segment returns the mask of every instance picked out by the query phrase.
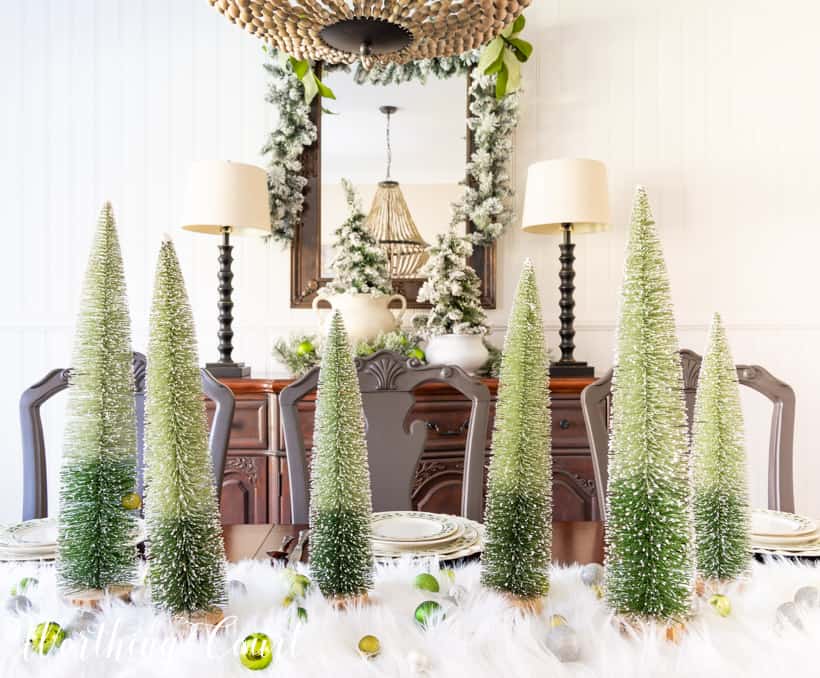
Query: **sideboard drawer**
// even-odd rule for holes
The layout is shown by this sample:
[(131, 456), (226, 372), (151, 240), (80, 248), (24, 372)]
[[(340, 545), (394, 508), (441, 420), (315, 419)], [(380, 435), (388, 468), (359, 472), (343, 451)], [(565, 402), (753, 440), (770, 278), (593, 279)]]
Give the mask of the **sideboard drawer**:
[[(268, 449), (268, 406), (266, 400), (246, 400), (236, 399), (235, 408), (229, 439), (229, 450), (240, 449)], [(206, 408), (209, 428), (210, 427), (214, 412), (214, 405), (210, 402), (206, 402)]]
[(552, 425), (552, 448), (588, 448), (588, 441), (582, 409), (578, 398), (554, 398), (551, 403)]

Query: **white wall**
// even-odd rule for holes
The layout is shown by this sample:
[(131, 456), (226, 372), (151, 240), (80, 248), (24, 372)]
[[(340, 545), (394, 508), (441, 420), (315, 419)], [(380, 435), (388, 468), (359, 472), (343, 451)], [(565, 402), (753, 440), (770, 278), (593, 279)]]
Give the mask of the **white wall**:
[[(528, 11), (528, 34), (538, 57), (525, 66), (525, 93), (513, 172), (519, 188), (530, 161), (562, 155), (602, 158), (610, 167), (615, 226), (609, 233), (583, 237), (578, 246), (578, 355), (603, 369), (609, 366), (625, 232), (633, 184), (647, 184), (666, 250), (682, 344), (700, 350), (712, 310), (723, 312), (738, 362), (759, 362), (796, 388), (798, 397), (796, 478), (799, 509), (820, 516), (817, 480), (820, 476), (818, 370), (814, 348), (820, 339), (815, 258), (820, 207), (817, 201), (820, 99), (815, 83), (820, 50), (815, 34), (820, 7), (810, 0), (775, 3), (734, 0), (657, 3), (653, 0), (537, 0)], [(135, 347), (144, 349), (154, 256), (162, 233), (170, 230), (176, 238), (199, 325), (203, 360), (215, 357), (215, 239), (180, 232), (176, 226), (186, 168), (192, 159), (218, 157), (254, 163), (274, 116), (263, 100), (265, 82), (259, 41), (228, 23), (202, 0), (27, 0), (1, 0), (0, 9), (0, 218), (5, 247), (1, 284), (7, 295), (0, 330), (4, 375), (0, 396), (0, 435), (5, 444), (0, 481), (0, 521), (19, 515), (21, 470), (17, 413), (18, 393), (52, 367), (67, 364), (81, 276), (97, 210), (104, 199), (112, 199), (119, 221), (131, 300)], [(309, 312), (288, 309), (289, 256), (276, 245), (236, 241), (236, 355), (262, 373), (274, 369), (269, 348), (275, 335), (313, 323)], [(503, 328), (520, 263), (528, 255), (536, 262), (551, 342), (556, 342), (557, 240), (512, 231), (500, 243), (499, 309), (490, 314), (495, 325)], [(755, 499), (763, 503), (764, 428), (758, 403), (749, 416)]]

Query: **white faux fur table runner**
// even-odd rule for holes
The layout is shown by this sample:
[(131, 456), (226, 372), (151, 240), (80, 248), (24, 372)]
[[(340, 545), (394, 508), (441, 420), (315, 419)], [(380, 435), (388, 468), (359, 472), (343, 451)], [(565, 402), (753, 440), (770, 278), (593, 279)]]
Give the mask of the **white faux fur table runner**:
[[(776, 627), (776, 608), (803, 585), (820, 586), (820, 570), (812, 566), (780, 562), (754, 566), (744, 592), (728, 591), (733, 613), (725, 619), (703, 603), (679, 645), (667, 642), (656, 629), (634, 639), (623, 635), (612, 625), (609, 610), (580, 580), (578, 567), (554, 568), (550, 593), (542, 617), (523, 617), (479, 586), (479, 564), (470, 564), (456, 571), (456, 582), (468, 590), (467, 599), (458, 607), (446, 600), (448, 577), (441, 572), (442, 593), (429, 594), (413, 589), (413, 578), (424, 568), (408, 562), (378, 568), (372, 606), (341, 612), (333, 610), (314, 589), (304, 603), (310, 619), (306, 624), (294, 623), (292, 612), (281, 605), (289, 586), (281, 571), (261, 562), (245, 562), (229, 566), (229, 578), (244, 582), (248, 595), (233, 595), (225, 613), (235, 619), (229, 631), (215, 638), (174, 638), (167, 621), (147, 607), (114, 603), (101, 614), (102, 632), (86, 640), (74, 634), (52, 655), (39, 656), (23, 650), (32, 627), (44, 620), (67, 625), (75, 611), (57, 600), (53, 567), (28, 564), (0, 566), (0, 590), (7, 591), (24, 576), (36, 576), (41, 584), (29, 596), (38, 609), (17, 617), (4, 610), (0, 619), (0, 677), (47, 676), (51, 678), (185, 678), (219, 676), (360, 677), (468, 677), (472, 678), (593, 676), (634, 678), (759, 676), (785, 678), (820, 675), (820, 608), (802, 611), (803, 630)], [(562, 614), (579, 635), (582, 653), (578, 662), (562, 664), (544, 646), (550, 614)], [(246, 634), (259, 631), (268, 634), (274, 642), (275, 659), (268, 668), (254, 673), (239, 664), (236, 647)], [(446, 619), (424, 631), (412, 617), (417, 603), (435, 597), (446, 607)], [(382, 654), (367, 662), (355, 650), (360, 636), (374, 634), (381, 640)]]

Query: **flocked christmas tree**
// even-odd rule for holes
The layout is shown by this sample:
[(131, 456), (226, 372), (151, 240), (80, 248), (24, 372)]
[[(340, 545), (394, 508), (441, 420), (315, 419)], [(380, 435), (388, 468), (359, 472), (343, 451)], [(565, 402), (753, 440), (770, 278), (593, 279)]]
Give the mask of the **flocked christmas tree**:
[(693, 425), (694, 508), (698, 571), (704, 579), (730, 580), (739, 576), (748, 568), (751, 556), (750, 545), (750, 515), (741, 403), (737, 375), (727, 338), (719, 315), (715, 314), (709, 335), (708, 346), (700, 370)]
[(423, 329), (430, 335), (455, 334), (481, 334), (487, 331), (486, 316), (481, 306), (480, 279), (466, 261), (473, 251), (472, 243), (462, 237), (451, 227), (447, 233), (437, 235), (435, 244), (429, 248), (430, 257), (418, 274), (426, 279), (418, 292), (418, 300), (430, 303), (432, 307)]
[(503, 349), (492, 448), (485, 516), (486, 542), (482, 558), (482, 581), (484, 585), (520, 598), (531, 599), (545, 595), (549, 588), (548, 570), (550, 565), (552, 488), (551, 463), (551, 422), (549, 392), (548, 357), (544, 339), (542, 316), (532, 264), (529, 260), (525, 264), (518, 285)]
[(687, 425), (683, 393), (682, 372), (675, 330), (668, 276), (645, 189), (639, 185), (635, 193), (620, 306), (612, 396), (612, 425), (609, 466), (606, 580), (608, 602), (618, 613), (667, 621), (681, 620), (689, 613), (694, 575), (694, 552), (690, 478), (687, 448)]
[(335, 311), (325, 341), (319, 376), (314, 431), (314, 448), (311, 464), (310, 524), (311, 532), (310, 568), (323, 596), (345, 598), (365, 595), (372, 584), (373, 557), (370, 540), (372, 508), (369, 470), (362, 404), (357, 373), (341, 314)]
[(146, 405), (146, 510), (149, 550), (149, 577), (154, 605), (175, 614), (207, 613), (225, 601), (225, 559), (218, 505), (214, 485), (193, 318), (178, 260), (172, 243), (167, 241), (162, 244), (156, 269), (149, 338)]
[(350, 213), (348, 218), (335, 232), (336, 239), (334, 245), (335, 255), (331, 263), (335, 278), (328, 286), (332, 291), (341, 294), (350, 293), (374, 294), (379, 295), (391, 293), (388, 271), (388, 261), (385, 253), (366, 226), (366, 215), (363, 213), (355, 190), (348, 180), (342, 181)]
[(130, 326), (122, 258), (111, 204), (106, 202), (101, 211), (84, 280), (80, 313), (76, 327), (67, 405), (67, 418), (60, 483), (60, 503), (58, 549), (58, 571), (61, 587), (68, 592), (130, 584), (136, 574), (136, 551), (134, 545), (137, 517), (123, 506), (123, 500), (134, 491), (136, 482), (136, 426)]

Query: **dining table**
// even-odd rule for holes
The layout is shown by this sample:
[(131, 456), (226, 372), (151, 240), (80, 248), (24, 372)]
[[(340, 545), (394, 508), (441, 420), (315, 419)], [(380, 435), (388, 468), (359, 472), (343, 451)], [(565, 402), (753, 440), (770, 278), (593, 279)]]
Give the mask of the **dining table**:
[[(306, 529), (307, 525), (251, 524), (227, 524), (222, 527), (227, 559), (231, 562), (238, 562), (244, 560), (268, 560), (268, 552), (279, 550), (286, 536), (297, 537), (300, 531)], [(558, 521), (552, 523), (552, 563), (557, 564), (573, 564), (602, 563), (604, 554), (604, 529), (601, 521)], [(302, 559), (306, 561), (309, 555), (309, 541)]]

